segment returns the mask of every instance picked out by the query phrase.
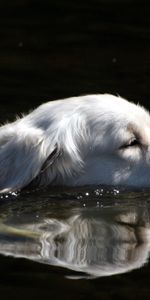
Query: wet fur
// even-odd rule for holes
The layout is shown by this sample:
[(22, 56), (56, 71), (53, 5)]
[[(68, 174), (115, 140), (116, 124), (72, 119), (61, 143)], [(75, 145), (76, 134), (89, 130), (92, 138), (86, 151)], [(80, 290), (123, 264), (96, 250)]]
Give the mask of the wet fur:
[[(37, 184), (38, 186), (55, 185), (59, 185), (80, 186), (92, 184), (103, 184), (150, 187), (150, 117), (148, 112), (143, 108), (119, 97), (106, 94), (104, 95), (93, 95), (78, 97), (49, 102), (42, 105), (29, 114), (21, 118), (10, 124), (6, 124), (0, 128), (0, 192), (6, 192), (15, 191), (24, 187), (31, 183)], [(127, 145), (133, 137), (139, 141), (139, 145), (132, 147)]]

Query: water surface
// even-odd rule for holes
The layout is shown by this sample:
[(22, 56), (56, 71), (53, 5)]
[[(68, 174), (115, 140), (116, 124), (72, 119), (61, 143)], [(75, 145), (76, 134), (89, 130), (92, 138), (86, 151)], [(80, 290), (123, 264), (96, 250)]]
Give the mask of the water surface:
[[(0, 211), (1, 209), (0, 232), (0, 241), (1, 267), (3, 271), (0, 276), (3, 289), (6, 287), (13, 290), (14, 294), (18, 288), (22, 291), (30, 290), (31, 295), (36, 288), (37, 299), (39, 297), (37, 290), (47, 295), (52, 292), (58, 299), (62, 295), (69, 295), (73, 299), (82, 295), (88, 299), (90, 293), (94, 299), (99, 299), (101, 295), (113, 298), (114, 293), (121, 296), (125, 293), (128, 300), (129, 296), (127, 292), (136, 294), (137, 298), (141, 296), (144, 290), (147, 294), (149, 287), (147, 283), (149, 274), (150, 236), (150, 195), (148, 191), (129, 191), (121, 190), (111, 187), (101, 187), (92, 188), (88, 187), (84, 188), (72, 189), (71, 188), (62, 190), (48, 188), (42, 191), (26, 191), (16, 194), (12, 194), (1, 196)], [(140, 285), (135, 285), (135, 280), (140, 280)], [(76, 292), (72, 296), (72, 289), (76, 288)], [(58, 289), (59, 285), (61, 290)]]

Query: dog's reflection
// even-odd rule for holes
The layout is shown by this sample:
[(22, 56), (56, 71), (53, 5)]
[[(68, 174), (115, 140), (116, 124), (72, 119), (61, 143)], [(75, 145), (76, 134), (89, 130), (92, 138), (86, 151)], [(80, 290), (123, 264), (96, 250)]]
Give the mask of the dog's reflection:
[(94, 277), (105, 276), (122, 273), (138, 268), (147, 262), (149, 256), (150, 242), (150, 229), (149, 214), (147, 208), (130, 208), (126, 209), (111, 208), (99, 209), (82, 209), (72, 212), (71, 217), (62, 219), (56, 218), (46, 218), (34, 223), (22, 224), (15, 226), (9, 226), (3, 223), (0, 227), (0, 232), (1, 236), (0, 243), (0, 254), (9, 255), (16, 257), (23, 257), (47, 264), (65, 267), (72, 270), (86, 273)]

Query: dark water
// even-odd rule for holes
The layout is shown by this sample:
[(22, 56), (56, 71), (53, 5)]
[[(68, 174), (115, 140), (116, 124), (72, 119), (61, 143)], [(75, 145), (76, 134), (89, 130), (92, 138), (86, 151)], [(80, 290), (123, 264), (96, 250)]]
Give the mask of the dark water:
[(150, 269), (149, 265), (150, 245), (150, 193), (145, 191), (131, 192), (108, 187), (87, 188), (57, 190), (48, 188), (42, 191), (24, 192), (1, 197), (0, 209), (1, 213), (0, 224), (0, 260), (1, 264), (0, 287), (1, 294), (10, 297), (25, 298), (29, 295), (38, 299), (45, 297), (51, 297), (69, 299), (113, 299), (117, 297), (121, 299), (141, 299), (141, 297), (149, 298), (149, 287)]
[[(71, 189), (57, 190), (48, 188), (41, 191), (25, 191), (19, 194), (8, 195), (0, 198), (0, 294), (2, 299), (26, 299), (32, 297), (39, 299), (48, 298), (63, 299), (141, 299), (149, 299), (150, 285), (150, 266), (149, 261), (150, 239), (150, 191), (127, 191), (113, 187), (87, 187), (80, 189)], [(150, 5), (149, 1), (123, 0), (62, 1), (0, 0), (0, 121), (13, 120), (15, 113), (19, 114), (37, 106), (44, 101), (76, 95), (90, 93), (110, 92), (138, 102), (150, 108), (149, 100), (150, 64)]]

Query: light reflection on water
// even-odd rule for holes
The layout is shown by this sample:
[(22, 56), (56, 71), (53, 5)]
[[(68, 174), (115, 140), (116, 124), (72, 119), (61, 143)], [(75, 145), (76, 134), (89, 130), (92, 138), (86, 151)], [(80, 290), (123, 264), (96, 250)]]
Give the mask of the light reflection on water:
[(29, 193), (25, 192), (18, 195), (8, 195), (6, 199), (2, 196), (1, 201), (0, 240), (0, 253), (6, 256), (21, 257), (41, 263), (66, 268), (80, 273), (81, 278), (89, 276), (96, 277), (106, 276), (123, 273), (142, 267), (148, 261), (150, 246), (150, 204), (148, 198), (149, 194), (144, 192), (134, 193), (119, 192), (117, 189), (97, 188), (93, 190), (87, 188), (75, 190), (66, 190), (62, 193), (55, 191), (46, 190), (42, 192), (37, 191)]

